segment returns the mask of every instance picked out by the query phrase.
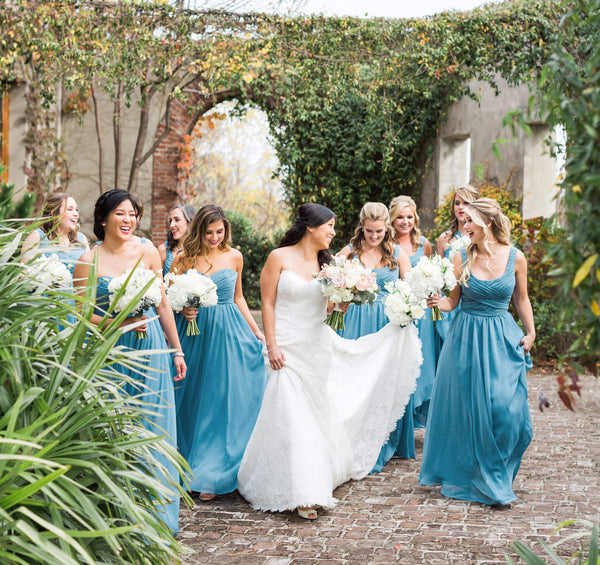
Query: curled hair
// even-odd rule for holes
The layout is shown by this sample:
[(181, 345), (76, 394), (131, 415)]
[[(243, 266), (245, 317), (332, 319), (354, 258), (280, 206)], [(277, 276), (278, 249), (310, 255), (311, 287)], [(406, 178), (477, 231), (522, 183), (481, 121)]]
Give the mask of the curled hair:
[[(175, 210), (180, 209), (183, 216), (187, 223), (187, 228), (186, 235), (189, 231), (190, 225), (197, 212), (196, 208), (190, 205), (177, 204), (170, 209), (169, 214)], [(174, 239), (173, 234), (169, 228), (167, 231), (167, 238), (166, 245), (167, 249), (172, 251), (177, 247), (178, 241)]]
[(94, 214), (94, 222), (93, 231), (98, 240), (104, 240), (105, 234), (104, 225), (110, 213), (126, 200), (130, 201), (134, 209), (138, 224), (142, 216), (143, 212), (143, 206), (139, 196), (120, 189), (113, 189), (101, 195), (95, 203)]
[[(47, 219), (40, 226), (49, 241), (55, 239), (60, 235), (57, 230), (62, 218), (62, 210), (63, 206), (66, 208), (68, 198), (71, 198), (67, 193), (57, 192), (47, 196), (42, 208), (42, 216)], [(69, 244), (77, 242), (77, 230), (70, 229), (68, 233)]]
[[(472, 222), (483, 229), (484, 233), (484, 246), (488, 253), (492, 254), (492, 250), (489, 243), (492, 239), (503, 245), (510, 245), (510, 233), (511, 227), (510, 220), (503, 214), (499, 205), (495, 200), (488, 198), (480, 198), (468, 205), (465, 210)], [(468, 286), (467, 282), (471, 274), (471, 268), (480, 251), (476, 244), (470, 244), (467, 249), (467, 257), (460, 280), (461, 284)]]
[(367, 202), (362, 208), (359, 217), (359, 223), (355, 230), (355, 234), (351, 240), (352, 251), (349, 255), (350, 259), (356, 256), (360, 258), (363, 251), (365, 242), (364, 227), (367, 220), (380, 221), (384, 221), (385, 234), (383, 239), (379, 245), (382, 255), (382, 261), (383, 265), (393, 270), (398, 266), (397, 261), (394, 256), (395, 242), (395, 233), (390, 221), (390, 216), (387, 208), (383, 203), (375, 202)]
[[(232, 244), (231, 235), (231, 226), (221, 207), (212, 204), (208, 204), (199, 209), (193, 218), (182, 246), (183, 250), (181, 254), (175, 259), (174, 264), (177, 267), (181, 266), (180, 272), (193, 268), (197, 257), (202, 256), (207, 257), (210, 250), (205, 238), (209, 226), (222, 220), (225, 232), (223, 239), (219, 245), (219, 249), (224, 250), (230, 249)], [(209, 272), (212, 267), (209, 261)]]
[(418, 215), (416, 202), (409, 196), (400, 195), (392, 199), (389, 210), (390, 210), (390, 222), (393, 228), (393, 222), (397, 219), (400, 213), (404, 208), (408, 207), (412, 210), (414, 217), (414, 224), (409, 235), (412, 247), (414, 253), (421, 245), (421, 231), (419, 228), (419, 224), (420, 220)]
[[(328, 208), (319, 204), (313, 203), (305, 203), (300, 206), (298, 214), (293, 225), (287, 231), (282, 238), (278, 246), (281, 247), (291, 246), (299, 243), (304, 236), (308, 227), (318, 227), (328, 222), (335, 217), (335, 213)], [(318, 251), (318, 261), (320, 266), (327, 264), (333, 259), (332, 255), (329, 249)]]
[(481, 197), (479, 189), (469, 184), (468, 184), (455, 190), (452, 197), (450, 211), (451, 221), (449, 230), (446, 232), (448, 235), (448, 241), (455, 237), (459, 230), (459, 223), (454, 210), (454, 201), (457, 196), (461, 198), (466, 205), (468, 205)]

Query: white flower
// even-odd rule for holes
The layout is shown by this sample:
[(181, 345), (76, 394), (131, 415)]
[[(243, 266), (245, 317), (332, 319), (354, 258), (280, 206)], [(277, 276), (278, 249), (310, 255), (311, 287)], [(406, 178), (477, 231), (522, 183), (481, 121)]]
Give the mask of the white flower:
[(165, 278), (165, 282), (167, 286), (166, 292), (170, 305), (175, 312), (179, 312), (185, 307), (207, 307), (216, 305), (218, 301), (217, 290), (217, 285), (208, 277), (200, 273), (196, 269), (191, 269), (180, 275), (169, 273)]
[(356, 304), (373, 303), (379, 290), (375, 273), (370, 269), (364, 267), (357, 258), (348, 261), (342, 256), (338, 256), (328, 265), (323, 266), (320, 272), (314, 276), (321, 282), (322, 293), (333, 303), (350, 302)]
[[(146, 309), (160, 305), (162, 297), (160, 279), (153, 271), (140, 267), (126, 270), (121, 276), (111, 279), (108, 288), (111, 305), (114, 305), (114, 311), (118, 313), (134, 302), (136, 297), (149, 282), (153, 282), (137, 302), (130, 314), (134, 316), (141, 314)], [(122, 294), (117, 298), (118, 293), (123, 289)]]
[(403, 327), (411, 323), (413, 320), (422, 318), (425, 313), (425, 306), (422, 300), (417, 299), (410, 286), (404, 280), (397, 280), (394, 284), (389, 283), (385, 285), (389, 293), (385, 300), (385, 313), (392, 324)]
[(453, 267), (451, 261), (447, 258), (436, 255), (429, 258), (425, 256), (420, 259), (419, 263), (408, 272), (406, 276), (406, 281), (419, 300), (425, 299), (440, 292), (448, 295), (456, 285), (456, 280), (453, 273)]
[(26, 278), (30, 279), (35, 292), (43, 292), (50, 289), (65, 290), (72, 288), (72, 277), (71, 273), (65, 264), (60, 261), (57, 254), (52, 254), (48, 255), (42, 255), (24, 266), (24, 273)]
[(448, 258), (451, 260), (457, 252), (468, 247), (471, 241), (468, 236), (461, 235), (461, 236), (456, 237), (454, 241), (450, 245), (450, 250)]

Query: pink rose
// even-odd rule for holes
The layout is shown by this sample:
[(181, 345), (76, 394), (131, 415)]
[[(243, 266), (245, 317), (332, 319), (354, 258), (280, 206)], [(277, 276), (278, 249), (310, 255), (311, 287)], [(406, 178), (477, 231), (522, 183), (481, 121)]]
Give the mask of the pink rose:
[(355, 286), (358, 291), (365, 291), (371, 287), (372, 283), (371, 278), (367, 275), (361, 275), (358, 279)]

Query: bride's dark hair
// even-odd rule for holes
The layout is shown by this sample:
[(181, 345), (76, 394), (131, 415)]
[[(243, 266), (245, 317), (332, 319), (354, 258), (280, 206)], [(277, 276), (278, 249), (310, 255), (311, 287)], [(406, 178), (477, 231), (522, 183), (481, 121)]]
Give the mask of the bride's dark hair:
[[(283, 247), (295, 245), (304, 237), (307, 227), (318, 227), (326, 223), (336, 217), (335, 213), (328, 208), (319, 204), (313, 203), (305, 203), (300, 206), (298, 215), (294, 223), (283, 236), (278, 247)], [(329, 263), (334, 258), (328, 248), (318, 252), (318, 257), (319, 265), (322, 266)]]

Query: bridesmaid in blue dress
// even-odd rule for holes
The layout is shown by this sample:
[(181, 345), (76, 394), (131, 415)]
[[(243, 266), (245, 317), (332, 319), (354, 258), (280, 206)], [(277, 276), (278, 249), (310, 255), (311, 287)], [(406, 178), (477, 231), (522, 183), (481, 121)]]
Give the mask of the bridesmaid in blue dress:
[(61, 262), (65, 264), (72, 274), (76, 262), (89, 248), (87, 239), (83, 233), (79, 232), (79, 213), (77, 204), (74, 198), (64, 193), (53, 193), (47, 197), (43, 205), (41, 214), (45, 219), (44, 223), (27, 237), (23, 245), (23, 258), (24, 262), (37, 254), (56, 254)]
[[(199, 210), (191, 223), (188, 236), (184, 239), (182, 255), (177, 256), (171, 268), (181, 274), (192, 268), (209, 277), (217, 284), (218, 305), (198, 309), (186, 308), (175, 317), (183, 350), (188, 358), (189, 374), (184, 384), (176, 393), (179, 450), (192, 468), (191, 491), (200, 493), (200, 501), (211, 501), (217, 495), (232, 492), (237, 489), (237, 476), (242, 457), (259, 413), (267, 379), (263, 350), (264, 337), (252, 316), (242, 293), (243, 255), (231, 246), (231, 225), (219, 206), (207, 205)], [(198, 336), (186, 336), (187, 322), (195, 318), (200, 331)]]
[[(141, 258), (143, 267), (160, 274), (162, 266), (158, 252), (151, 242), (133, 235), (142, 213), (137, 197), (123, 190), (115, 189), (104, 193), (96, 202), (94, 214), (94, 233), (101, 242), (81, 257), (81, 262), (76, 265), (74, 275), (75, 282), (84, 292), (91, 264), (96, 256), (98, 262), (97, 309), (91, 320), (97, 324), (102, 324), (108, 304), (108, 284), (112, 278), (122, 275), (125, 270), (133, 268)], [(174, 393), (174, 381), (180, 381), (185, 377), (186, 365), (176, 329), (174, 317), (163, 290), (161, 303), (155, 310), (149, 310), (141, 317), (130, 317), (121, 325), (127, 326), (158, 314), (158, 318), (133, 328), (122, 335), (116, 344), (138, 350), (164, 350), (170, 348), (176, 350), (174, 354), (166, 353), (148, 355), (147, 362), (151, 369), (144, 376), (124, 367), (119, 367), (120, 372), (143, 382), (143, 387), (126, 386), (132, 396), (142, 394), (144, 400), (152, 405), (153, 413), (145, 416), (144, 424), (146, 428), (175, 446), (177, 441)], [(158, 507), (158, 514), (176, 536), (178, 531), (179, 497), (177, 490), (180, 479), (174, 465), (158, 454), (158, 459), (167, 470), (169, 478), (157, 471), (157, 476), (172, 491), (172, 496)], [(135, 337), (135, 330), (147, 331), (147, 337), (141, 340)], [(149, 388), (154, 394), (149, 396)]]
[[(451, 219), (450, 228), (441, 234), (437, 243), (437, 254), (449, 258), (452, 250), (451, 245), (459, 238), (465, 235), (464, 229), (465, 213), (465, 207), (477, 199), (481, 196), (478, 189), (471, 185), (466, 185), (455, 190), (452, 199), (452, 205), (450, 211)], [(435, 327), (438, 341), (437, 349), (440, 351), (453, 318), (458, 312), (460, 308), (460, 303), (454, 311), (445, 313), (442, 320), (435, 323)]]
[[(456, 254), (453, 263), (459, 283), (448, 298), (435, 297), (428, 299), (428, 306), (438, 305), (445, 311), (454, 309), (462, 296), (462, 308), (453, 321), (440, 357), (432, 395), (419, 481), (421, 485), (441, 485), (442, 495), (497, 506), (507, 505), (516, 498), (512, 488), (522, 457), (532, 438), (531, 420), (528, 407), (526, 374), (531, 366), (528, 354), (535, 338), (533, 314), (527, 290), (527, 263), (523, 253), (510, 245), (510, 221), (502, 214), (496, 201), (482, 197), (466, 207), (464, 229), (471, 241), (468, 249)], [(513, 294), (516, 308), (526, 332), (525, 336), (507, 310)]]
[(175, 256), (181, 253), (183, 239), (189, 230), (189, 226), (196, 213), (196, 208), (190, 205), (177, 204), (169, 210), (168, 219), (168, 225), (167, 240), (159, 245), (158, 249), (163, 265), (163, 276), (169, 272)]
[[(423, 361), (420, 375), (417, 381), (417, 388), (413, 396), (413, 418), (415, 427), (424, 427), (426, 423), (432, 387), (435, 376), (437, 358), (439, 354), (433, 321), (431, 319), (431, 311), (427, 309), (425, 317), (415, 322), (422, 344), (422, 351)], [(394, 198), (390, 204), (390, 219), (395, 232), (396, 239), (400, 246), (409, 256), (411, 267), (415, 266), (423, 256), (430, 257), (432, 252), (431, 244), (421, 233), (419, 227), (419, 218), (415, 201), (411, 197), (402, 195)]]
[[(395, 244), (394, 231), (390, 222), (390, 217), (387, 207), (382, 203), (369, 202), (364, 205), (360, 212), (359, 223), (350, 244), (344, 247), (338, 254), (351, 259), (357, 256), (363, 265), (375, 271), (379, 288), (379, 293), (373, 305), (350, 305), (345, 316), (345, 330), (339, 330), (338, 334), (347, 339), (356, 339), (362, 336), (375, 333), (385, 326), (389, 321), (385, 313), (385, 298), (388, 293), (385, 288), (386, 283), (393, 283), (399, 277), (403, 278), (410, 267), (410, 261), (406, 253), (400, 246)], [(412, 404), (409, 403), (402, 418), (381, 451), (379, 458), (372, 472), (380, 472), (384, 466), (394, 455), (405, 459), (415, 458), (414, 429), (412, 414)]]

